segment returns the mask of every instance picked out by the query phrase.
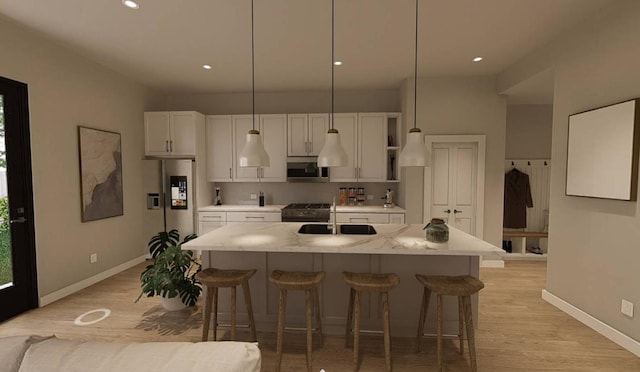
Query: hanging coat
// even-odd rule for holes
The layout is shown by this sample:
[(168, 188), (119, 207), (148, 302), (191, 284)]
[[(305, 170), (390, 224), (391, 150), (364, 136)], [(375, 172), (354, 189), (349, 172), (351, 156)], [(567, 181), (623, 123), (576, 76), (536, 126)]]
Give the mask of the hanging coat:
[(528, 175), (515, 168), (505, 174), (504, 205), (504, 214), (503, 227), (508, 228), (526, 228), (527, 224), (526, 219), (526, 207), (533, 208), (529, 179)]

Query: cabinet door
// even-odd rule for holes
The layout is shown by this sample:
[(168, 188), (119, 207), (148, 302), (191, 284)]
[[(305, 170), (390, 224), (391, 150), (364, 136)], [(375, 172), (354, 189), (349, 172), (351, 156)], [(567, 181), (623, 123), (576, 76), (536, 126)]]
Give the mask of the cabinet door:
[(233, 141), (232, 118), (229, 114), (222, 116), (207, 116), (206, 121), (206, 149), (207, 179), (210, 182), (231, 182), (233, 177), (232, 173), (233, 163)]
[(308, 152), (310, 156), (317, 156), (321, 150), (324, 145), (325, 140), (327, 132), (329, 128), (329, 114), (308, 114), (308, 131), (307, 140), (309, 144), (308, 147)]
[(195, 156), (196, 152), (196, 112), (185, 111), (183, 112), (171, 112), (170, 115), (170, 134), (170, 143), (171, 155), (176, 156)]
[(332, 167), (330, 170), (330, 180), (333, 182), (345, 182), (356, 181), (356, 161), (357, 149), (356, 145), (357, 133), (357, 113), (348, 114), (334, 114), (334, 128), (339, 131), (341, 138), (341, 144), (347, 154), (347, 164), (343, 167)]
[(370, 223), (387, 224), (389, 223), (389, 215), (386, 213), (355, 213), (344, 212), (340, 213), (337, 213), (336, 216), (337, 223), (341, 223), (364, 224)]
[(386, 113), (364, 113), (358, 115), (358, 154), (357, 177), (360, 182), (382, 182), (386, 180), (386, 150), (387, 140), (386, 131), (387, 117)]
[(144, 112), (144, 119), (145, 143), (145, 155), (150, 156), (165, 156), (169, 154), (170, 126), (170, 116), (169, 112)]
[(287, 118), (288, 120), (288, 156), (307, 156), (308, 147), (307, 124), (308, 114), (289, 114)]
[[(246, 143), (246, 138), (248, 131), (252, 129), (253, 125), (253, 119), (252, 115), (236, 115), (232, 116), (233, 122), (234, 143), (233, 176), (233, 181), (238, 182), (258, 182), (258, 169), (254, 167), (246, 168), (239, 167), (239, 162), (238, 160), (241, 152), (244, 148)], [(256, 128), (259, 129), (259, 122), (256, 122)], [(255, 120), (259, 120), (258, 115)]]
[(272, 182), (286, 182), (287, 132), (287, 119), (286, 114), (277, 114), (273, 115), (260, 115), (260, 131), (263, 138), (265, 149), (270, 159), (270, 166), (259, 169), (259, 176), (263, 181)]
[(389, 223), (392, 224), (404, 224), (405, 222), (405, 214), (403, 213), (390, 213), (389, 216)]

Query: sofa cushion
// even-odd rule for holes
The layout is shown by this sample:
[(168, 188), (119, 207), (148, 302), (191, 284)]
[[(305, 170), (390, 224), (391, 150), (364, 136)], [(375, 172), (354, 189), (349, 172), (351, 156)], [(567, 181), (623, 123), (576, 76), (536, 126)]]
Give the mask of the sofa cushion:
[(0, 368), (2, 371), (13, 372), (18, 372), (20, 365), (27, 350), (32, 344), (48, 339), (49, 337), (44, 337), (29, 335), (27, 336), (13, 336), (0, 338)]
[(261, 363), (260, 352), (256, 344), (240, 342), (203, 342), (199, 343), (179, 342), (120, 343), (110, 342), (88, 342), (65, 340), (54, 338), (34, 345), (28, 350), (21, 365), (20, 372), (51, 371), (79, 372), (92, 371), (106, 372), (111, 371), (227, 371), (231, 372), (260, 371)]

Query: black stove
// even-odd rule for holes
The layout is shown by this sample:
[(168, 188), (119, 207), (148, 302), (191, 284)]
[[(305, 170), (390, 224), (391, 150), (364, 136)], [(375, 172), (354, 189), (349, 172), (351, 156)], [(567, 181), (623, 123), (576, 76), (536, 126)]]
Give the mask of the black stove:
[(330, 204), (326, 203), (295, 203), (285, 206), (281, 211), (282, 222), (328, 222), (330, 217)]

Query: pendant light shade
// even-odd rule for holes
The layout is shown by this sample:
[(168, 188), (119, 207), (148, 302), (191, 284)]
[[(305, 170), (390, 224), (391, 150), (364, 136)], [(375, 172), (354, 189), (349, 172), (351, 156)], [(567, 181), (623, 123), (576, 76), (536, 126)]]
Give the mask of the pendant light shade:
[(253, 167), (270, 166), (270, 162), (269, 157), (264, 148), (262, 138), (258, 130), (250, 130), (246, 136), (246, 144), (240, 154), (239, 161), (240, 167)]
[(252, 108), (253, 124), (252, 128), (248, 133), (246, 137), (247, 140), (245, 146), (241, 152), (238, 160), (240, 167), (266, 167), (270, 166), (269, 157), (265, 150), (261, 135), (259, 131), (255, 129), (256, 116), (255, 113), (255, 78), (254, 55), (254, 17), (253, 0), (251, 0), (251, 44), (252, 66)]
[(399, 155), (399, 167), (406, 167), (411, 166), (420, 167), (426, 167), (430, 166), (430, 161), (431, 155), (424, 143), (424, 137), (421, 131), (417, 126), (417, 86), (418, 38), (418, 0), (415, 0), (415, 47), (414, 51), (415, 55), (414, 62), (414, 125), (408, 134), (406, 143)]
[(420, 128), (412, 128), (408, 134), (405, 146), (401, 152), (399, 158), (399, 167), (415, 166), (426, 167), (430, 166), (430, 154), (424, 143), (424, 138)]
[(330, 129), (326, 136), (325, 143), (318, 156), (318, 162), (317, 160), (318, 167), (335, 167), (344, 166), (348, 160), (346, 152), (341, 146), (340, 135), (338, 131), (334, 129)]
[(330, 119), (331, 127), (328, 131), (326, 137), (325, 142), (318, 156), (317, 163), (318, 167), (342, 167), (347, 165), (348, 161), (347, 155), (341, 144), (340, 137), (338, 130), (334, 129), (334, 68), (335, 64), (334, 51), (334, 0), (332, 0), (331, 5), (331, 35), (332, 39), (331, 44), (331, 117)]

